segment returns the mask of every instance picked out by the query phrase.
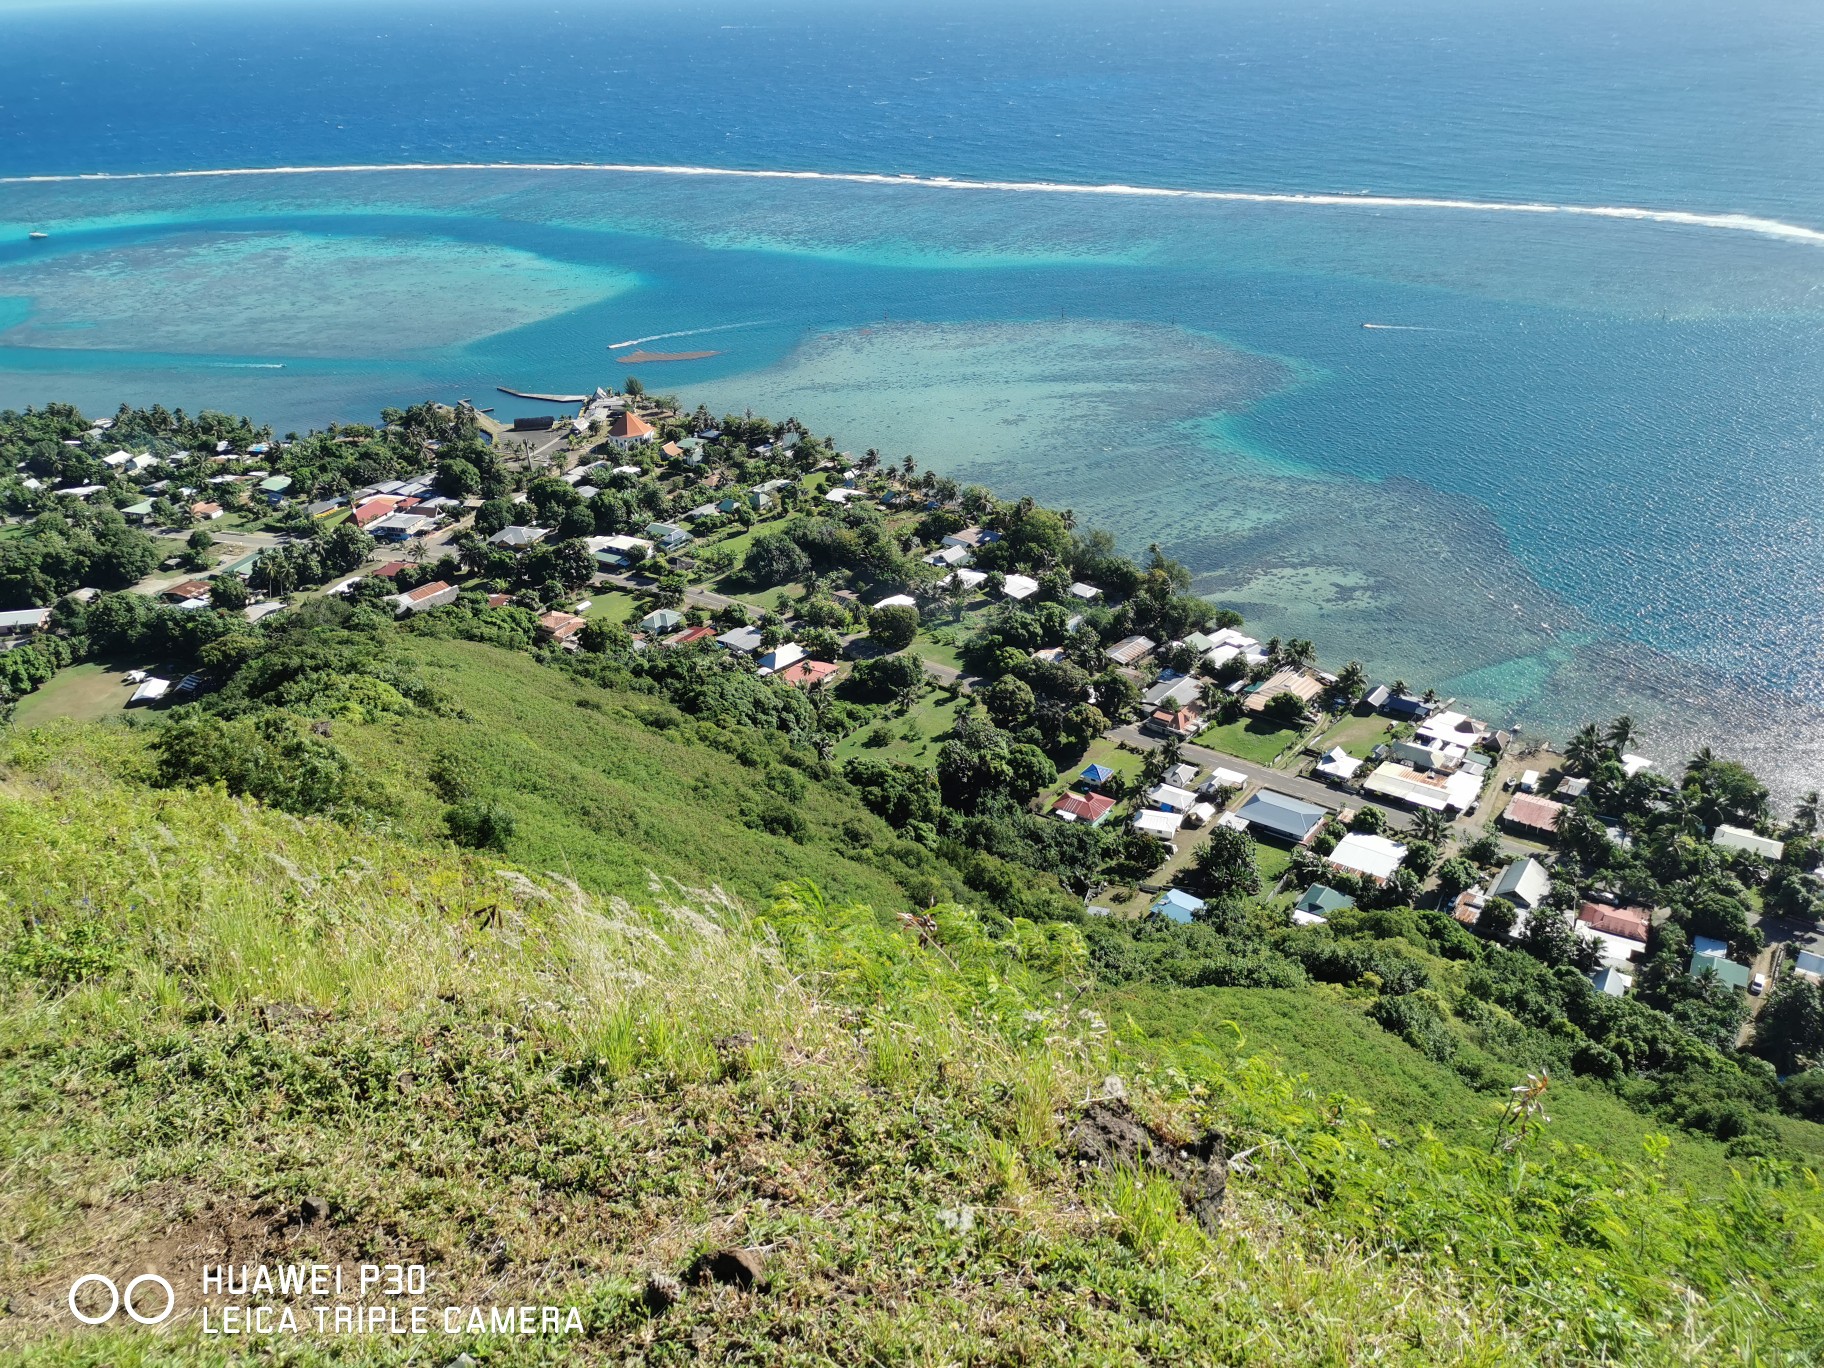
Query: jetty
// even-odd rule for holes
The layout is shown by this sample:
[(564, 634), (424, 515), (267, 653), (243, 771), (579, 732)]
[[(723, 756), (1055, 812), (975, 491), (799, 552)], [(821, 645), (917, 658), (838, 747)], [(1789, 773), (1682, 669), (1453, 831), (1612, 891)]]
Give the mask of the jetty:
[(517, 398), (533, 401), (565, 405), (584, 403), (589, 399), (589, 395), (566, 395), (524, 392), (501, 386), (495, 386), (498, 392)]

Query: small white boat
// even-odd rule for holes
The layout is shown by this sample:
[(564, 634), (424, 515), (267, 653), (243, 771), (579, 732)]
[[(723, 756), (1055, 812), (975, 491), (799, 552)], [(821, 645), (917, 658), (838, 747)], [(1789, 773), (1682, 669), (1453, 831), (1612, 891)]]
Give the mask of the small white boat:
[(30, 240), (43, 240), (48, 238), (48, 233), (41, 231), (34, 231), (29, 234)]

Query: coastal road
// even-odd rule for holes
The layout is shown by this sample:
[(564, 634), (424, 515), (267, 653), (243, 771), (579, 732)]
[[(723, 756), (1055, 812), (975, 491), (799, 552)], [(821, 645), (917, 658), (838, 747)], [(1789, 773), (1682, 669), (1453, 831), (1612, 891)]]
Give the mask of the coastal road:
[[(1346, 795), (1322, 783), (1276, 770), (1192, 743), (1181, 745), (1182, 757), (1206, 768), (1219, 766), (1244, 774), (1252, 785), (1267, 788), (1335, 811), (1342, 806), (1375, 806), (1387, 817), (1390, 828), (1403, 831), (1411, 827), (1411, 813), (1352, 795)], [(1164, 743), (1144, 733), (1135, 724), (1113, 729), (1108, 735), (1109, 739), (1145, 750), (1157, 749)]]

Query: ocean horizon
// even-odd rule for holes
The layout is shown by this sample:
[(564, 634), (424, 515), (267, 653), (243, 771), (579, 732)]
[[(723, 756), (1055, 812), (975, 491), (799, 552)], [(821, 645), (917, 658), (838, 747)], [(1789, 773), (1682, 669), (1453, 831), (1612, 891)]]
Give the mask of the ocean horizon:
[[(702, 2), (663, 6), (634, 29), (604, 32), (587, 6), (516, 18), (500, 7), (0, 6), (0, 407), (68, 400), (94, 412), (148, 402), (239, 410), (283, 430), (372, 418), (383, 405), (465, 397), (509, 415), (534, 408), (494, 391), (581, 392), (629, 373), (692, 404), (796, 416), (843, 442), (1069, 508), (1136, 550), (1156, 541), (1264, 634), (1310, 636), (1328, 667), (1359, 657), (1378, 677), (1431, 686), (1499, 722), (1562, 736), (1582, 721), (1632, 712), (1666, 769), (1702, 743), (1754, 762), (1788, 796), (1824, 774), (1824, 525), (1817, 513), (1824, 454), (1824, 124), (1824, 19), (1793, 4), (1493, 7), (1164, 5), (1117, 18), (1085, 4), (1042, 26), (1033, 6), (883, 8)], [(411, 79), (425, 63), (455, 75), (432, 96)], [(650, 342), (693, 359), (625, 363)]]

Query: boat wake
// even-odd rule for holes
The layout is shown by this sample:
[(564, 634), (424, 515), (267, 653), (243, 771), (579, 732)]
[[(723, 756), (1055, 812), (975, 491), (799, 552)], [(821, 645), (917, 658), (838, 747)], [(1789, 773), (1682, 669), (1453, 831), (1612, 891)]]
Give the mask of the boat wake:
[(0, 177), (0, 185), (17, 185), (298, 175), (427, 172), (554, 172), (824, 182), (937, 189), (1155, 198), (1211, 202), (1379, 209), (1411, 209), (1581, 217), (1651, 222), (1684, 227), (1740, 232), (1813, 245), (1824, 245), (1824, 230), (1753, 215), (1614, 206), (1317, 192), (1307, 193), (1193, 189), (1140, 185), (973, 179), (878, 173), (748, 169), (679, 165), (617, 163), (459, 162), (431, 163), (354, 164)]
[(740, 329), (764, 326), (768, 325), (769, 320), (756, 320), (752, 321), (710, 326), (701, 328), (674, 331), (640, 337), (608, 344), (608, 350), (619, 350), (632, 347), (653, 341)]
[(1369, 322), (1364, 322), (1361, 328), (1371, 330), (1433, 332), (1444, 330), (1415, 325), (1393, 325)]

